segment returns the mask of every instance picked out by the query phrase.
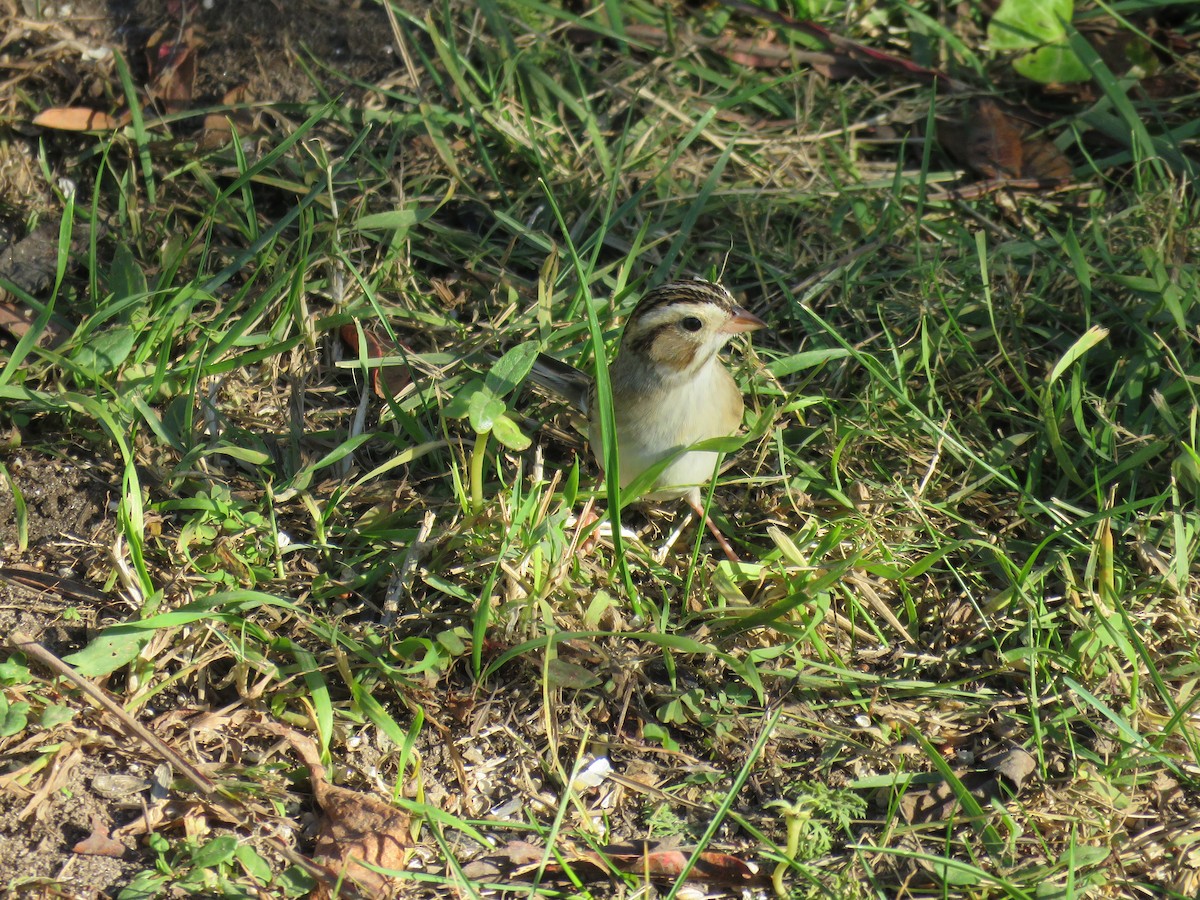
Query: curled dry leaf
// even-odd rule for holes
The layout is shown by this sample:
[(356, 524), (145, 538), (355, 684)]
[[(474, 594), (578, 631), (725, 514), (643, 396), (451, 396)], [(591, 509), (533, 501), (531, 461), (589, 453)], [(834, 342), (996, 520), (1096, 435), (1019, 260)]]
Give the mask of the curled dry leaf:
[[(586, 883), (608, 880), (615, 872), (631, 874), (659, 882), (676, 879), (686, 866), (693, 851), (642, 842), (607, 846), (598, 851), (563, 848), (559, 854), (563, 862), (552, 861), (546, 864), (543, 874), (554, 879), (564, 877), (569, 869), (571, 879)], [(487, 856), (468, 863), (463, 872), (470, 877), (480, 879), (513, 878), (537, 870), (547, 857), (547, 849), (515, 839)], [(748, 887), (758, 882), (758, 875), (748, 863), (736, 857), (718, 852), (702, 852), (689, 872), (688, 880), (727, 887)]]
[(996, 775), (1004, 778), (1012, 790), (1019, 792), (1027, 780), (1037, 769), (1036, 759), (1029, 752), (1018, 746), (1013, 746), (989, 758), (982, 760)]
[(380, 868), (399, 870), (405, 869), (412, 846), (409, 838), (411, 820), (408, 814), (366, 794), (333, 785), (329, 782), (316, 745), (306, 736), (292, 729), (272, 723), (263, 727), (290, 743), (309, 769), (315, 798), (323, 813), (314, 856), (317, 862), (326, 868), (334, 878), (346, 878), (371, 897), (392, 897), (398, 886), (396, 880), (364, 866), (364, 862)]
[[(253, 122), (244, 110), (236, 111), (210, 113), (205, 116), (198, 148), (204, 151), (213, 150), (227, 145), (233, 138), (233, 126), (236, 124), (242, 134), (253, 128)], [(226, 92), (222, 99), (222, 105), (232, 107), (244, 104), (249, 100), (247, 85), (241, 85)]]
[(546, 853), (545, 848), (520, 840), (512, 840), (497, 848), (494, 852), (466, 863), (463, 867), (463, 875), (474, 881), (497, 880), (502, 877), (510, 877), (523, 870), (528, 871), (537, 868)]
[(44, 110), (33, 118), (32, 125), (66, 131), (95, 131), (114, 130), (121, 127), (121, 121), (103, 112), (81, 107), (57, 107)]
[(737, 857), (722, 852), (702, 852), (692, 872), (693, 879), (726, 886), (748, 885), (759, 877), (756, 871), (745, 861)]
[[(339, 333), (342, 339), (355, 354), (370, 359), (380, 359), (399, 355), (399, 349), (393, 344), (390, 348), (373, 332), (364, 328), (361, 332), (366, 342), (365, 355), (359, 339), (360, 330), (354, 322), (342, 326)], [(377, 397), (383, 399), (395, 398), (411, 381), (411, 376), (407, 366), (399, 364), (390, 364), (385, 366), (374, 367), (371, 371), (372, 388)]]
[(149, 91), (152, 97), (161, 104), (163, 110), (169, 113), (181, 112), (191, 106), (196, 72), (196, 61), (194, 29), (190, 27), (184, 29), (178, 41), (164, 41), (168, 28), (164, 27), (155, 32), (147, 42), (145, 51), (150, 78)]
[[(640, 848), (635, 845), (620, 845), (604, 849), (603, 854), (589, 853), (585, 855), (599, 864), (606, 860), (612, 866), (620, 871), (631, 874), (641, 874), (653, 880), (675, 879), (683, 872), (691, 855), (690, 851), (679, 849), (655, 849), (647, 845)], [(688, 880), (728, 886), (749, 885), (755, 878), (755, 872), (746, 862), (731, 855), (717, 852), (706, 851), (699, 854), (696, 864), (690, 870)]]
[[(1019, 746), (997, 745), (980, 752), (975, 768), (957, 767), (954, 773), (963, 786), (983, 804), (1003, 802), (1021, 790), (1037, 769), (1037, 762), (1032, 755)], [(959, 800), (952, 786), (944, 780), (937, 780), (930, 783), (911, 787), (899, 798), (899, 809), (908, 822), (947, 822), (959, 813)]]
[[(1027, 125), (1004, 110), (994, 100), (984, 99), (975, 103), (967, 124), (965, 142), (961, 149), (961, 156), (966, 165), (977, 173), (987, 178), (1004, 180), (1027, 179), (1058, 181), (1068, 179), (1072, 172), (1070, 163), (1062, 152), (1051, 142), (1042, 138), (1031, 137)], [(954, 154), (953, 136), (939, 135), (948, 137), (947, 148)]]
[[(675, 880), (685, 870), (693, 851), (680, 848), (666, 848), (656, 844), (634, 842), (629, 844), (612, 845), (597, 851), (584, 851), (563, 865), (553, 864), (547, 866), (546, 874), (556, 874), (569, 867), (575, 877), (587, 880), (606, 878), (614, 871), (640, 876), (655, 881)], [(756, 874), (749, 864), (734, 856), (718, 852), (702, 851), (688, 874), (688, 880), (723, 886), (748, 886), (755, 882)]]
[(72, 848), (73, 853), (83, 855), (104, 856), (114, 858), (120, 858), (125, 854), (125, 845), (110, 837), (108, 828), (98, 819), (93, 817), (91, 834)]

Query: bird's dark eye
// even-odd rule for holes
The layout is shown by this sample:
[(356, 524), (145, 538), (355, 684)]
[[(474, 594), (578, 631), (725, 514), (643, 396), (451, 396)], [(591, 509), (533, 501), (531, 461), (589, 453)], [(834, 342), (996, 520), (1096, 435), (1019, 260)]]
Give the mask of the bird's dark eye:
[(697, 332), (702, 328), (702, 322), (698, 317), (692, 316), (687, 316), (681, 320), (681, 324), (684, 329), (690, 332)]

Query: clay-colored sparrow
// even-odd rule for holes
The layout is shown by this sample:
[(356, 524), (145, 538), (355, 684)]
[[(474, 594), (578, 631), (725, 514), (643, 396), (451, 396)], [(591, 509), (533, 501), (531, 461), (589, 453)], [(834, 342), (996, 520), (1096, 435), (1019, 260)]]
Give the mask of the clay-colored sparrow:
[[(738, 559), (722, 534), (703, 512), (701, 488), (712, 479), (720, 456), (717, 452), (683, 449), (704, 440), (734, 434), (741, 425), (744, 405), (741, 391), (717, 354), (734, 335), (765, 327), (765, 322), (739, 306), (724, 287), (701, 279), (667, 283), (648, 292), (633, 310), (624, 328), (618, 354), (609, 367), (615, 419), (620, 484), (623, 489), (648, 468), (667, 457), (676, 456), (658, 476), (645, 498), (655, 500), (683, 498), (705, 521), (729, 559)], [(594, 383), (590, 377), (555, 359), (540, 357), (530, 379), (578, 404), (589, 417), (589, 438), (595, 458), (603, 468), (604, 451)]]

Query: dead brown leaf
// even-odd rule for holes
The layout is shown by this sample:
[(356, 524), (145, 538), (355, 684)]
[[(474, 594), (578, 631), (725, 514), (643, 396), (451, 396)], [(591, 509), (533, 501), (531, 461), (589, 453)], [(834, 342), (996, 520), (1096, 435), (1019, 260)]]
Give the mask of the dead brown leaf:
[(52, 129), (78, 132), (114, 130), (121, 126), (121, 121), (103, 112), (81, 107), (52, 107), (37, 114), (32, 121), (33, 125)]
[(361, 861), (385, 869), (401, 870), (405, 869), (412, 846), (408, 838), (411, 821), (408, 814), (370, 796), (325, 782), (314, 780), (314, 791), (324, 814), (314, 854), (316, 861), (339, 873), (343, 872), (361, 887), (374, 893), (396, 888), (395, 880), (362, 866)]
[(1072, 176), (1072, 168), (1070, 162), (1058, 147), (1050, 141), (1040, 138), (1026, 138), (1022, 144), (1023, 158), (1021, 172), (1024, 179), (1039, 179), (1045, 181), (1066, 181)]
[[(982, 99), (974, 104), (968, 119), (961, 156), (965, 164), (975, 172), (987, 178), (1004, 180), (1029, 179), (1060, 181), (1070, 178), (1072, 170), (1069, 160), (1053, 143), (1043, 138), (1031, 136), (1029, 126), (1001, 108), (993, 99)], [(954, 153), (954, 136), (948, 133), (940, 133), (949, 150)]]
[(758, 877), (756, 873), (743, 859), (724, 853), (707, 851), (700, 854), (699, 859), (692, 871), (691, 878), (709, 883), (729, 886), (748, 885)]
[[(196, 72), (195, 36), (193, 27), (184, 28), (175, 42), (164, 40), (169, 27), (164, 27), (155, 32), (147, 42), (145, 51), (150, 79), (149, 90), (151, 98), (158, 102), (166, 113), (178, 113), (191, 107)], [(173, 25), (169, 30), (177, 30)]]
[(83, 855), (104, 856), (114, 858), (121, 858), (124, 854), (126, 849), (123, 844), (109, 836), (109, 829), (98, 818), (93, 817), (91, 834), (72, 848), (73, 853)]
[[(233, 128), (235, 123), (243, 134), (254, 126), (244, 111), (226, 112), (210, 113), (205, 116), (199, 146), (201, 151), (210, 151), (227, 145), (233, 139)], [(222, 99), (222, 104), (226, 106), (236, 106), (246, 103), (248, 98), (248, 90), (246, 85), (241, 85), (226, 92)]]
[[(1037, 769), (1036, 759), (1020, 746), (999, 744), (988, 748), (979, 754), (973, 767), (955, 767), (955, 774), (961, 784), (984, 804), (997, 800), (1002, 801), (1020, 791)], [(899, 809), (908, 822), (940, 822), (952, 819), (959, 809), (959, 798), (949, 782), (940, 779), (927, 784), (910, 787), (899, 799)]]
[(1000, 752), (981, 758), (980, 762), (1004, 779), (1013, 791), (1019, 792), (1029, 777), (1037, 771), (1037, 761), (1029, 752), (1018, 746), (1001, 748)]
[(315, 743), (301, 732), (269, 722), (263, 727), (290, 743), (309, 769), (314, 795), (323, 813), (314, 856), (316, 861), (336, 877), (345, 877), (373, 897), (392, 896), (399, 886), (396, 880), (364, 866), (364, 862), (380, 868), (398, 870), (405, 869), (412, 846), (409, 836), (411, 818), (407, 813), (366, 794), (330, 784)]
[[(632, 843), (605, 847), (598, 851), (584, 851), (562, 865), (550, 864), (546, 870), (550, 875), (569, 867), (575, 876), (586, 880), (607, 877), (614, 871), (640, 876), (649, 880), (663, 881), (676, 879), (683, 873), (692, 854), (690, 850), (647, 843)], [(687, 880), (725, 886), (747, 886), (755, 880), (756, 874), (746, 862), (731, 855), (718, 852), (704, 851), (699, 854), (696, 862), (688, 872)]]
[(1023, 165), (1023, 132), (1016, 122), (1006, 115), (994, 101), (982, 100), (975, 104), (966, 129), (965, 162), (971, 169), (987, 178), (1009, 178), (1020, 177)]
[(463, 866), (463, 874), (474, 881), (492, 880), (513, 875), (517, 870), (537, 867), (545, 855), (545, 849), (521, 840), (511, 840), (488, 855), (471, 861)]
[[(395, 398), (411, 381), (411, 374), (405, 365), (392, 364), (371, 369), (371, 377), (373, 392), (381, 399)], [(380, 359), (398, 355), (399, 349), (393, 344), (389, 347), (380, 337), (365, 327), (361, 332), (366, 342), (365, 359)], [(339, 333), (342, 339), (357, 356), (364, 356), (359, 337), (359, 329), (353, 322), (342, 326)]]

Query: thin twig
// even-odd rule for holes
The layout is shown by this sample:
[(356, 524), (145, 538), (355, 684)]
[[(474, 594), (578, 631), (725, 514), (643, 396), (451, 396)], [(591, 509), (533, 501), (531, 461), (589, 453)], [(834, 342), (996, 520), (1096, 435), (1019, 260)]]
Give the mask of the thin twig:
[(147, 744), (186, 777), (203, 794), (210, 797), (218, 792), (217, 786), (192, 763), (146, 728), (97, 686), (76, 672), (51, 652), (18, 629), (10, 633), (8, 640), (10, 645), (72, 683), (93, 701), (118, 718), (127, 730)]

